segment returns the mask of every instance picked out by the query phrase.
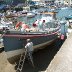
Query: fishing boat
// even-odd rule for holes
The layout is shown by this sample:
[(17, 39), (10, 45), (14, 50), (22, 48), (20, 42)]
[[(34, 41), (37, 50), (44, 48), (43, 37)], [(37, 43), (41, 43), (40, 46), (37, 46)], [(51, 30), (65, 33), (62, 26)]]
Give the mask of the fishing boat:
[[(57, 39), (57, 35), (60, 29), (60, 23), (59, 25), (57, 21), (56, 23), (53, 19), (53, 21), (49, 21), (45, 23), (45, 21), (46, 17), (44, 20), (41, 19), (43, 25), (47, 24), (46, 25), (43, 29), (43, 27), (41, 28), (39, 28), (37, 24), (37, 27), (34, 22), (33, 25), (33, 27), (29, 27), (25, 26), (28, 28), (24, 31), (19, 30), (21, 29), (17, 30), (10, 30), (6, 31), (6, 32), (3, 36), (4, 49), (7, 55), (7, 58), (10, 63), (12, 63), (20, 54), (24, 52), (24, 46), (26, 45), (26, 41), (27, 39), (31, 39), (32, 43), (33, 41), (34, 47), (33, 45), (34, 51), (45, 48), (45, 46), (49, 45)], [(22, 25), (22, 22), (18, 23), (21, 25)], [(49, 25), (50, 23), (50, 27)]]

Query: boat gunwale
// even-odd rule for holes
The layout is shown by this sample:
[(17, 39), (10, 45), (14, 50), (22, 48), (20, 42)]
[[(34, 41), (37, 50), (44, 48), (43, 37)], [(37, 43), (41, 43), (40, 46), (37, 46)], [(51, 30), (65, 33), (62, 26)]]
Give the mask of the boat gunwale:
[(50, 34), (16, 34), (18, 35), (12, 34), (13, 35), (8, 34), (4, 34), (3, 37), (15, 37), (20, 38), (18, 37), (25, 38), (30, 38), (41, 37), (46, 36), (53, 35), (58, 33), (58, 31)]

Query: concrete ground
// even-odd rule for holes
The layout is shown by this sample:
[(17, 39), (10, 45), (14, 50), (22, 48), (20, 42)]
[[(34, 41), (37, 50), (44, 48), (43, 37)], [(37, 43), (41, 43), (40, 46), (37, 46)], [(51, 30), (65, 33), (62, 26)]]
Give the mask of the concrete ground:
[(5, 53), (6, 52), (2, 52), (1, 54), (0, 52), (0, 72), (17, 72), (14, 70), (14, 66), (7, 61), (7, 57)]
[(53, 59), (48, 67), (45, 72), (72, 72), (72, 32), (69, 37), (68, 36), (68, 40), (67, 38), (66, 40), (59, 51), (55, 56), (54, 59)]

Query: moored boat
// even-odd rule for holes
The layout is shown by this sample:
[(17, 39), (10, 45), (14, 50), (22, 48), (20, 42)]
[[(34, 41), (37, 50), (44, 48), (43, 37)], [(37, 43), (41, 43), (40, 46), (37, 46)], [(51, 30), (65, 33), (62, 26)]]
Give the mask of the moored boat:
[(28, 12), (27, 15), (28, 18), (34, 17), (36, 15), (32, 12)]
[[(44, 27), (40, 28), (42, 27), (39, 28), (38, 26), (32, 25), (34, 26), (28, 29), (25, 29), (25, 31), (21, 31), (20, 29), (18, 30), (10, 30), (6, 32), (3, 36), (4, 49), (7, 55), (7, 58), (11, 63), (14, 58), (15, 60), (17, 56), (24, 52), (24, 47), (26, 43), (27, 38), (28, 39), (32, 39), (31, 40), (34, 44), (33, 49), (34, 47), (34, 51), (40, 49), (41, 49), (55, 41), (57, 39), (57, 35), (60, 29), (60, 24), (57, 24), (59, 23), (54, 21), (54, 20), (50, 22), (49, 20), (48, 23), (45, 17), (45, 20), (41, 19), (42, 23), (42, 26), (46, 24), (46, 26), (47, 27), (42, 28)], [(20, 25), (22, 25), (21, 23)], [(50, 27), (49, 25), (50, 23)], [(46, 20), (46, 23), (45, 22)]]
[(7, 19), (3, 17), (2, 19), (1, 17), (0, 24), (0, 30), (1, 34), (4, 30), (12, 29), (14, 27), (12, 23), (12, 21), (8, 20)]

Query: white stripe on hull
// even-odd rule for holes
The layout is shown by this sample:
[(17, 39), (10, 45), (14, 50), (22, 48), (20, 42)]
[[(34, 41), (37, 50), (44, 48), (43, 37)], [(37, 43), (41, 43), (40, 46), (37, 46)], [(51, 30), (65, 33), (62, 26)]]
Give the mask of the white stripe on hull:
[[(15, 50), (6, 52), (7, 56), (7, 58), (10, 58), (20, 54), (24, 52), (23, 48), (21, 49)], [(56, 39), (52, 39), (54, 40), (51, 40), (47, 42), (34, 46), (34, 49), (40, 48), (41, 49), (40, 47), (42, 47), (46, 45), (48, 45)]]

